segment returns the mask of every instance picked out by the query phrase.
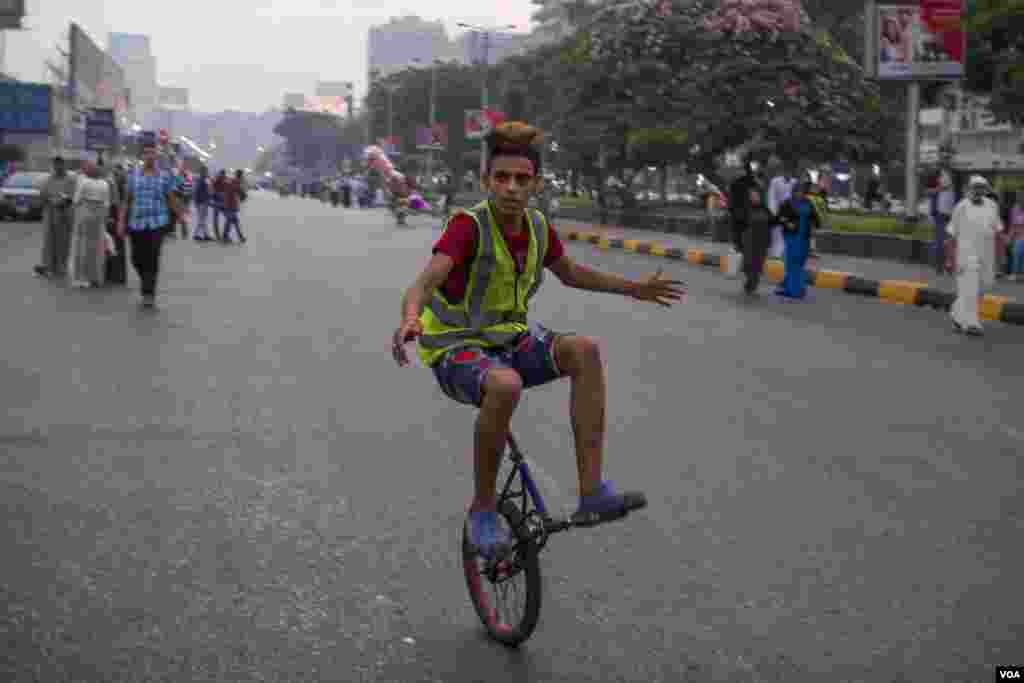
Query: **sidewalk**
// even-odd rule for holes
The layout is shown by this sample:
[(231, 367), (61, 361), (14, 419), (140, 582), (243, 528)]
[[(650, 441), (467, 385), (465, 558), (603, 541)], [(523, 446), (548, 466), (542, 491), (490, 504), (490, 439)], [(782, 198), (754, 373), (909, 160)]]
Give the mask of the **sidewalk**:
[[(872, 296), (889, 303), (900, 303), (947, 308), (955, 296), (955, 282), (951, 276), (937, 274), (934, 269), (921, 265), (826, 254), (818, 256), (817, 271), (810, 276), (811, 284), (865, 296)], [(592, 235), (608, 240), (600, 247), (647, 251), (657, 255), (686, 260), (693, 264), (720, 269), (720, 257), (730, 252), (731, 244), (713, 242), (707, 238), (560, 219), (555, 224), (563, 239), (585, 241)], [(983, 318), (1024, 325), (1024, 304), (1018, 302), (1024, 300), (1024, 284), (999, 279), (991, 294), (987, 295), (982, 305)], [(765, 269), (766, 277), (774, 281), (781, 280), (782, 262), (769, 260)], [(666, 250), (678, 250), (682, 253), (669, 254), (645, 245), (657, 245)]]

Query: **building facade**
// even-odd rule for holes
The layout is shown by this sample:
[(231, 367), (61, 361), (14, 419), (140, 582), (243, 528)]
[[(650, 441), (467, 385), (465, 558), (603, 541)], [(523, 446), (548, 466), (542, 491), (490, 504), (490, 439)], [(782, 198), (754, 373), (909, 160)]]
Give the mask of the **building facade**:
[(404, 16), (390, 19), (389, 23), (371, 27), (368, 36), (367, 82), (372, 83), (375, 78), (385, 78), (392, 74), (403, 70), (416, 60), (427, 63), (437, 59), (444, 60), (459, 59), (458, 47), (450, 41), (443, 25), (440, 21), (427, 21), (415, 16)]

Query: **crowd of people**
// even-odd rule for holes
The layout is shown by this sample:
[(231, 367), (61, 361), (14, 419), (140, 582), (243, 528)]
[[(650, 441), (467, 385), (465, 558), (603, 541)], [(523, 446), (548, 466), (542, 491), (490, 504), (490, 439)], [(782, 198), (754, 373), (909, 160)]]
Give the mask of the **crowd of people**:
[[(65, 160), (57, 156), (53, 161), (53, 171), (41, 192), (45, 207), (42, 256), (34, 271), (41, 277), (65, 279), (75, 288), (92, 288), (127, 284), (127, 250), (130, 244), (131, 261), (140, 281), (141, 305), (146, 308), (154, 308), (163, 241), (167, 238), (176, 238), (179, 226), (182, 239), (230, 244), (232, 227), (240, 244), (246, 241), (240, 222), (241, 205), (247, 198), (247, 187), (242, 170), (230, 178), (224, 169), (213, 179), (204, 166), (195, 178), (180, 164), (174, 172), (162, 170), (158, 165), (159, 153), (156, 147), (146, 147), (141, 165), (127, 169), (121, 163), (108, 170), (102, 160), (84, 163), (81, 175), (69, 173)], [(195, 206), (195, 231), (190, 233), (191, 207)], [(209, 228), (211, 212), (213, 233), (211, 238)], [(219, 226), (223, 216), (223, 233)]]
[(735, 252), (741, 257), (745, 294), (756, 294), (767, 256), (782, 258), (785, 266), (784, 280), (774, 293), (783, 300), (797, 302), (807, 298), (806, 279), (804, 273), (808, 260), (813, 257), (814, 232), (821, 226), (827, 207), (825, 199), (826, 191), (821, 184), (799, 179), (795, 174), (779, 168), (768, 181), (766, 174), (756, 172), (752, 163), (747, 162), (744, 174), (735, 180), (730, 187), (729, 206), (732, 218), (732, 235)]
[[(1002, 203), (987, 179), (979, 175), (970, 177), (959, 201), (950, 177), (936, 174), (928, 183), (929, 211), (935, 232), (932, 249), (933, 265), (938, 273), (955, 277), (957, 297), (951, 311), (952, 324), (955, 331), (977, 336), (984, 334), (978, 312), (979, 297), (991, 289), (996, 280), (1005, 277), (1012, 281), (1024, 280), (1024, 195), (1019, 193)], [(823, 178), (816, 183), (779, 169), (769, 180), (748, 162), (745, 173), (731, 184), (729, 203), (733, 224), (733, 242), (745, 276), (744, 291), (751, 295), (756, 293), (767, 255), (782, 259), (785, 267), (784, 280), (775, 293), (785, 301), (800, 301), (806, 297), (805, 269), (809, 259), (814, 257), (814, 233), (822, 226), (827, 213), (827, 184)]]

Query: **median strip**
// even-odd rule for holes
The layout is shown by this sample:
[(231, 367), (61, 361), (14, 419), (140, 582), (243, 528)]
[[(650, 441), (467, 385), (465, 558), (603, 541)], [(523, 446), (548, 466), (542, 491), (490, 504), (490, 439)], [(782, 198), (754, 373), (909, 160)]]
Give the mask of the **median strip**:
[[(948, 311), (955, 299), (955, 293), (929, 288), (926, 283), (902, 280), (872, 280), (844, 272), (807, 270), (806, 275), (808, 284), (817, 288), (838, 290), (850, 294), (874, 298), (886, 303), (924, 307)], [(728, 255), (712, 253), (698, 248), (683, 249), (667, 247), (661, 243), (619, 238), (608, 238), (600, 234), (577, 231), (559, 230), (562, 239), (589, 243), (605, 250), (616, 249), (661, 257), (716, 269), (723, 273), (727, 272)], [(982, 297), (978, 313), (983, 319), (1024, 326), (1024, 305), (1001, 295), (987, 294)], [(765, 264), (764, 274), (770, 281), (781, 282), (784, 274), (784, 264), (779, 259), (768, 259)]]

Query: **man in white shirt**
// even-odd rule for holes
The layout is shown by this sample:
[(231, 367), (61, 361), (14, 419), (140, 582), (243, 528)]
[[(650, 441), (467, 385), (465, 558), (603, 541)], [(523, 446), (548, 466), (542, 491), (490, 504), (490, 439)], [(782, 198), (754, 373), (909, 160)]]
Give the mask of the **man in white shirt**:
[(983, 332), (978, 313), (979, 296), (992, 287), (995, 277), (995, 242), (997, 233), (1002, 231), (1003, 227), (997, 204), (985, 196), (991, 189), (985, 178), (975, 175), (968, 182), (968, 196), (956, 205), (946, 231), (956, 242), (957, 256), (956, 261), (957, 297), (951, 309), (951, 314), (954, 330), (973, 336), (981, 336)]

